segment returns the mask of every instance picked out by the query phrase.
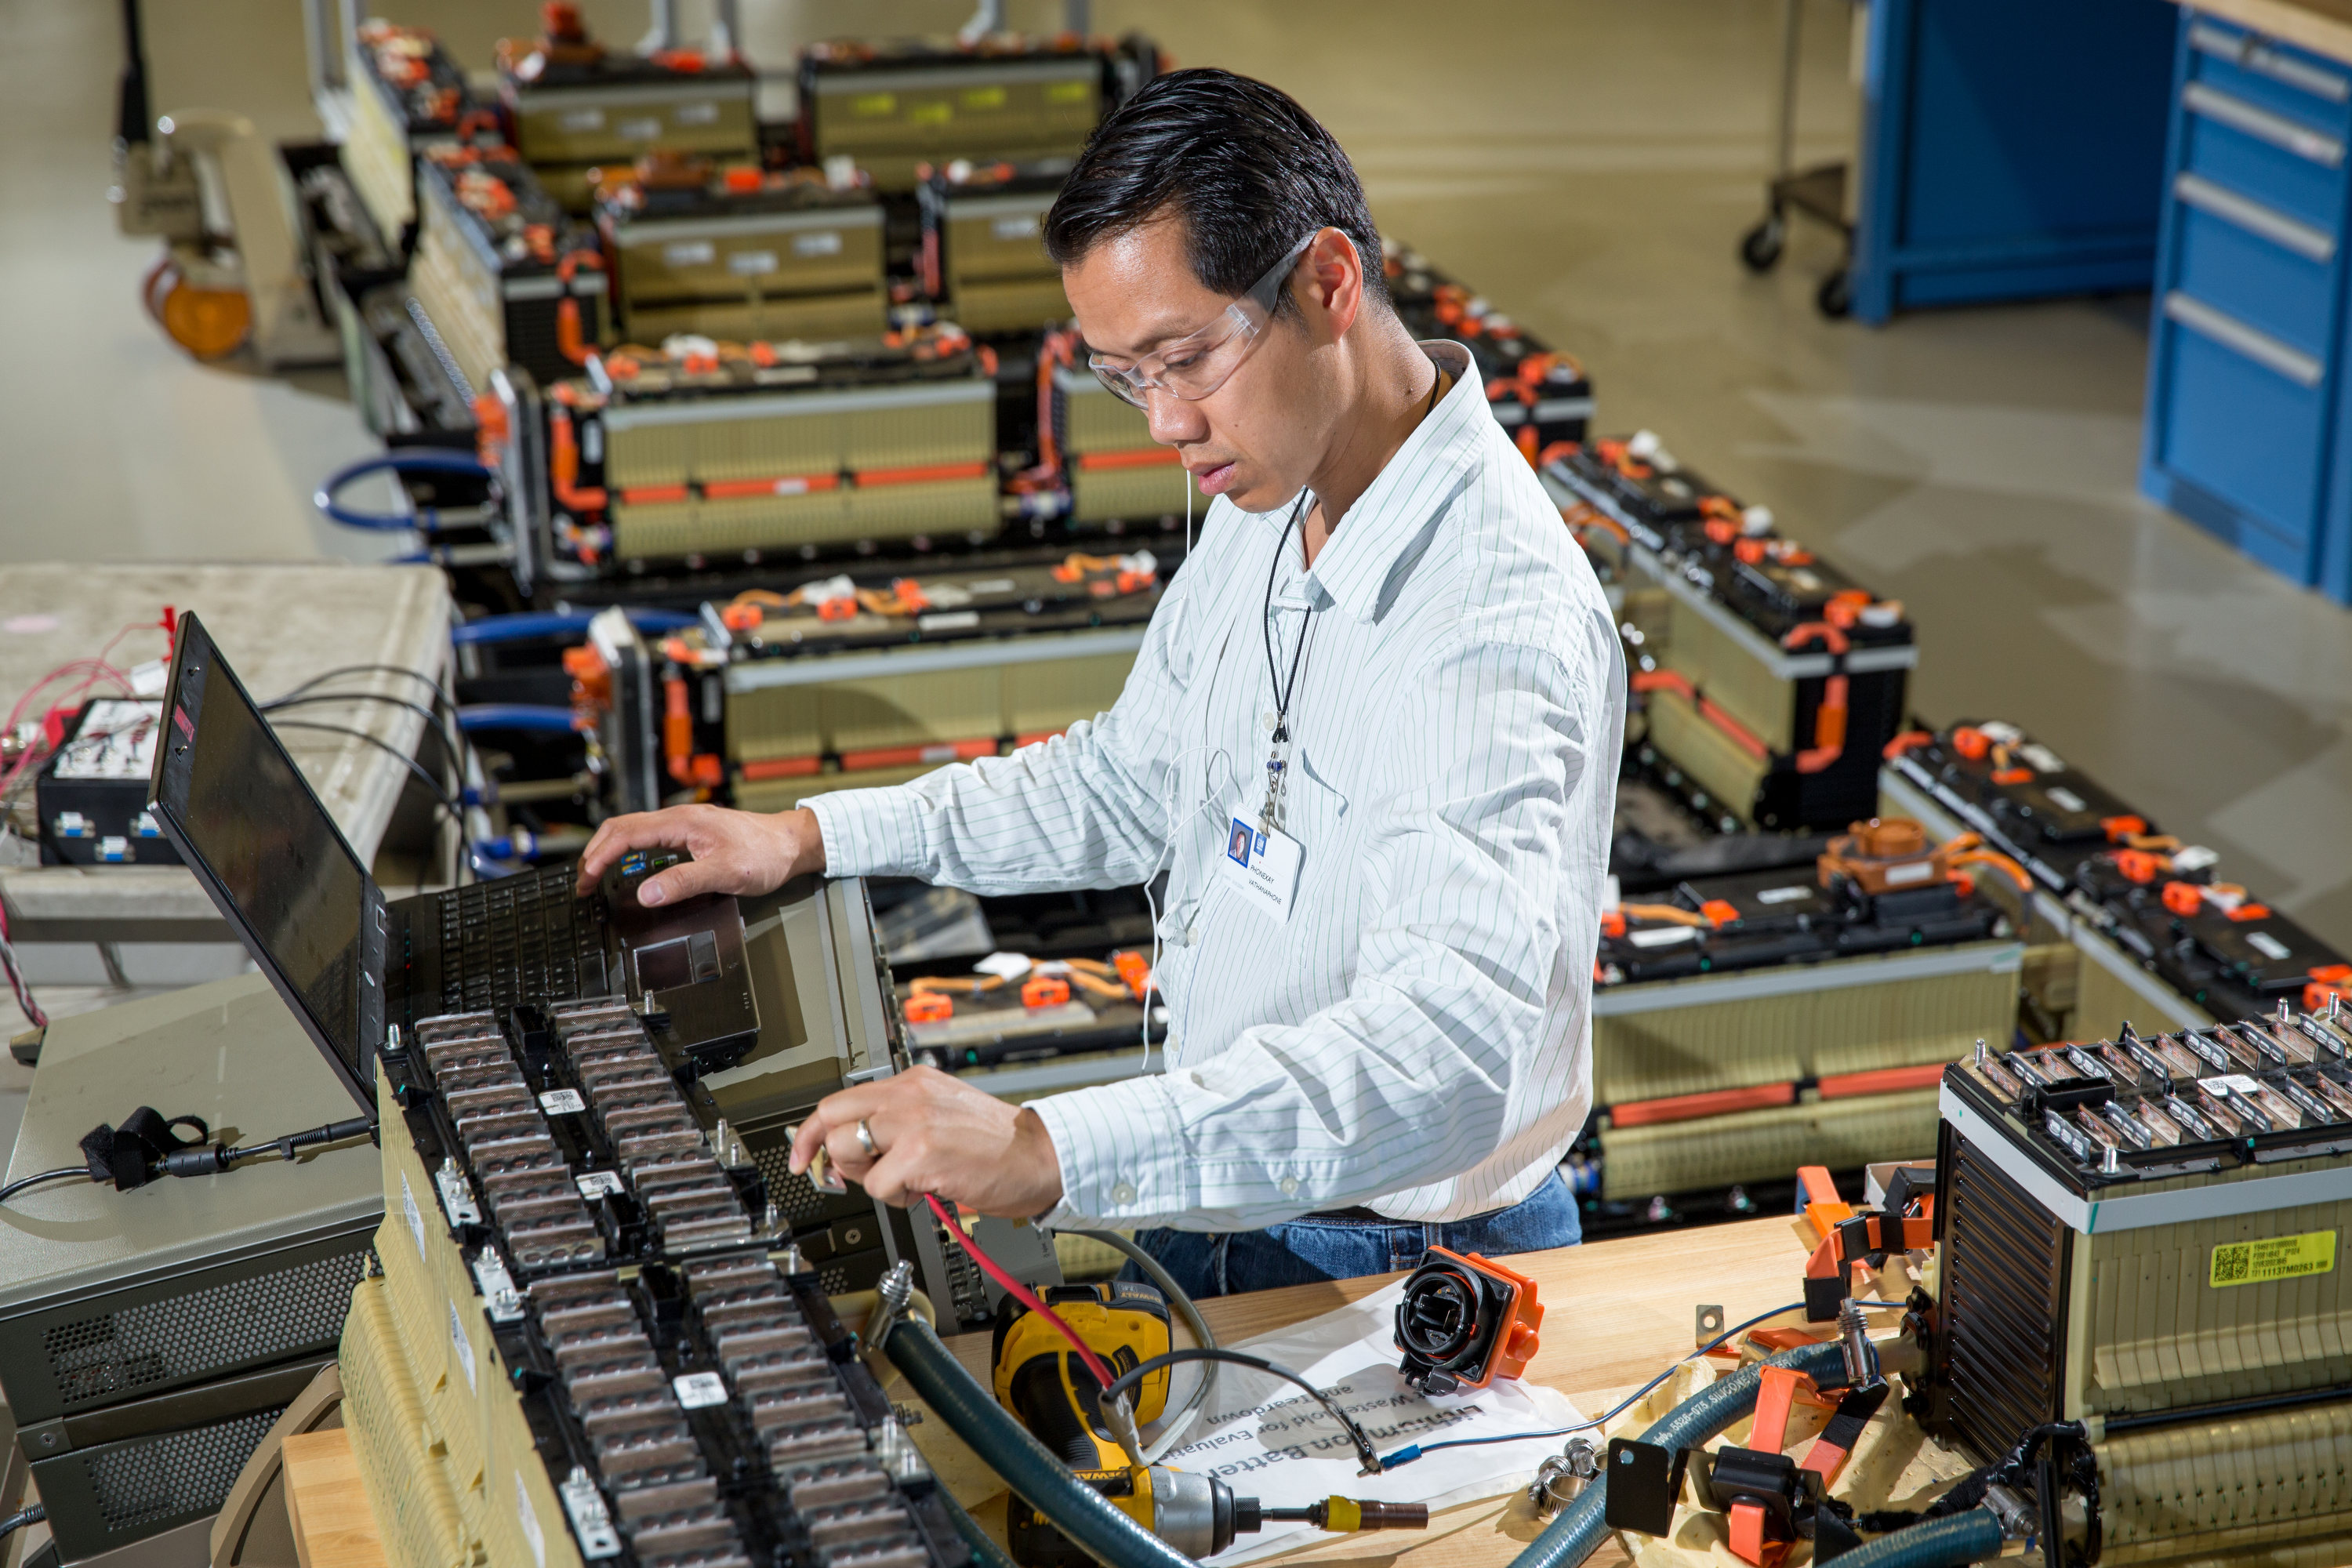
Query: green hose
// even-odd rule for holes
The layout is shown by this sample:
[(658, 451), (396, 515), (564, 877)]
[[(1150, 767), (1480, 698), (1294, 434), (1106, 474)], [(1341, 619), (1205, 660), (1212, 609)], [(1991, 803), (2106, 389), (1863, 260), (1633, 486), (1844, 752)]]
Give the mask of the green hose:
[(942, 1485), (938, 1492), (956, 1529), (971, 1549), (976, 1563), (982, 1568), (1015, 1568), (1015, 1564), (1003, 1547), (999, 1545)]
[(2004, 1543), (2005, 1534), (2000, 1523), (1987, 1509), (1975, 1508), (1880, 1537), (1836, 1559), (1842, 1568), (1955, 1568), (1997, 1556)]
[(889, 1360), (945, 1424), (992, 1467), (1016, 1493), (1089, 1555), (1116, 1568), (1192, 1568), (1192, 1563), (1081, 1481), (992, 1397), (988, 1390), (969, 1374), (929, 1327), (913, 1320), (902, 1320), (888, 1333), (883, 1348)]
[[(1642, 1434), (1642, 1440), (1674, 1449), (1700, 1446), (1753, 1411), (1761, 1384), (1759, 1369), (1751, 1365), (1727, 1375), (1679, 1405)], [(1511, 1568), (1578, 1568), (1599, 1546), (1608, 1531), (1604, 1520), (1607, 1478), (1605, 1470), (1518, 1555)], [(1770, 1357), (1765, 1364), (1791, 1367), (1823, 1380), (1843, 1379), (1843, 1366), (1842, 1346), (1834, 1342), (1800, 1347)]]

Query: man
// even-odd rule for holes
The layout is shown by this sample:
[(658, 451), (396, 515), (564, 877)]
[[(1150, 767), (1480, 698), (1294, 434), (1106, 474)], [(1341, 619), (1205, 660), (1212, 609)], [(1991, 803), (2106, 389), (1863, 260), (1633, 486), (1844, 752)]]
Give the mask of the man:
[(688, 806), (607, 822), (582, 860), (583, 886), (630, 847), (683, 845), (695, 858), (646, 885), (650, 903), (710, 889), (757, 893), (803, 873), (908, 875), (990, 893), (1136, 885), (1168, 872), (1157, 973), (1172, 1020), (1166, 1072), (1013, 1107), (927, 1068), (835, 1094), (808, 1117), (791, 1156), (798, 1171), (818, 1149), (886, 1202), (930, 1192), (985, 1214), (1137, 1227), (1188, 1289), (1205, 1295), (1411, 1267), (1431, 1244), (1503, 1254), (1577, 1241), (1577, 1210), (1555, 1167), (1590, 1107), (1590, 995), (1624, 708), (1622, 655), (1600, 587), (1532, 471), (1496, 426), (1464, 349), (1412, 341), (1386, 301), (1379, 241), (1353, 170), (1332, 137), (1286, 95), (1224, 71), (1186, 70), (1159, 79), (1102, 123), (1076, 164), (1045, 230), (1097, 375), (1141, 408), (1211, 500), (1198, 547), (1172, 579), (1116, 707), (1057, 738), (887, 789), (832, 794), (775, 817)]

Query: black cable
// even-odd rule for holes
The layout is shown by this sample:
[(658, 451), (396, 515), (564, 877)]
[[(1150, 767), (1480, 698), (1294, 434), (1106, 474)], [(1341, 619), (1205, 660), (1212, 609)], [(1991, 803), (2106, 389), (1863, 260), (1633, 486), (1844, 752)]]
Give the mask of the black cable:
[(380, 738), (352, 727), (311, 721), (291, 720), (271, 720), (272, 729), (296, 728), (339, 733), (357, 738), (402, 761), (417, 779), (425, 784), (440, 805), (457, 822), (462, 836), (464, 830), (463, 811), (436, 779), (415, 759)]
[(1720, 1346), (1745, 1331), (1778, 1316), (1804, 1309), (1804, 1303), (1798, 1302), (1760, 1314), (1727, 1330), (1717, 1339), (1678, 1361), (1603, 1415), (1577, 1425), (1548, 1431), (1514, 1433), (1482, 1437), (1454, 1439), (1410, 1447), (1387, 1456), (1381, 1462), (1384, 1469), (1444, 1448), (1563, 1436), (1599, 1427), (1632, 1406), (1672, 1376), (1679, 1367)]
[(453, 759), (462, 759), (463, 754), (453, 729), (436, 710), (406, 699), (382, 693), (365, 692), (321, 692), (310, 694), (290, 693), (260, 706), (260, 710), (267, 715), (289, 708), (331, 703), (377, 702), (399, 707), (417, 715), (439, 736)]
[(1213, 1361), (1237, 1364), (1284, 1379), (1306, 1391), (1342, 1426), (1357, 1451), (1368, 1475), (1381, 1472), (1381, 1461), (1376, 1450), (1359, 1425), (1330, 1398), (1300, 1374), (1273, 1362), (1248, 1353), (1223, 1348), (1188, 1347), (1150, 1358), (1114, 1380), (1099, 1397), (1106, 1403), (1133, 1389), (1144, 1377), (1160, 1369), (1188, 1362)]
[(457, 700), (449, 689), (432, 678), (406, 667), (384, 663), (363, 663), (336, 667), (313, 677), (291, 689), (285, 696), (289, 697), (310, 691), (328, 680), (344, 675), (368, 673), (391, 673), (409, 678), (426, 687), (454, 713), (457, 706)]
[(0, 1521), (0, 1541), (26, 1526), (46, 1521), (47, 1517), (44, 1504), (37, 1502)]
[(0, 1203), (4, 1203), (19, 1192), (39, 1184), (77, 1176), (89, 1180), (92, 1179), (86, 1164), (55, 1169), (19, 1179), (0, 1187)]
[(1265, 649), (1271, 692), (1276, 701), (1276, 741), (1287, 740), (1286, 722), (1288, 708), (1312, 620), (1311, 609), (1303, 626), (1287, 680), (1276, 686), (1278, 670), (1271, 625), (1272, 592), (1288, 540), (1307, 506), (1307, 493), (1303, 491), (1287, 520), (1271, 563), (1262, 613), (1262, 637)]

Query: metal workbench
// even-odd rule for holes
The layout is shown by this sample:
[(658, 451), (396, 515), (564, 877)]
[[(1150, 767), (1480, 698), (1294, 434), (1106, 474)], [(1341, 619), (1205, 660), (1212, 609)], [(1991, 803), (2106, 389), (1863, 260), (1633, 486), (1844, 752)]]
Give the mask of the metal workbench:
[[(450, 604), (443, 574), (434, 568), (288, 564), (96, 566), (43, 564), (0, 566), (0, 711), (53, 667), (96, 652), (127, 623), (159, 620), (164, 605), (197, 612), (257, 700), (266, 701), (336, 666), (382, 663), (447, 681)], [(180, 867), (40, 867), (32, 843), (11, 835), (0, 847), (0, 896), (28, 977), (35, 985), (187, 984), (237, 972), (244, 952), (190, 872)], [(400, 758), (356, 737), (289, 727), (281, 736), (364, 863), (373, 860), (411, 774)], [(309, 706), (294, 717), (357, 729), (407, 756), (415, 755), (425, 725), (421, 715), (387, 702)], [(428, 700), (419, 682), (394, 673), (374, 671), (341, 678), (324, 689)], [(119, 668), (163, 656), (165, 642), (159, 630), (127, 636), (114, 656)], [(71, 684), (28, 709), (35, 717)]]

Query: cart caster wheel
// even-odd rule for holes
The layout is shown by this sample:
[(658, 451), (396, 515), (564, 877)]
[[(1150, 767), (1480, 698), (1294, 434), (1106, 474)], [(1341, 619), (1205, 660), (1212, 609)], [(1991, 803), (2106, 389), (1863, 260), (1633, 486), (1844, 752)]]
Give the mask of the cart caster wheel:
[(1752, 272), (1761, 273), (1771, 270), (1782, 255), (1785, 238), (1785, 223), (1779, 216), (1767, 218), (1747, 233), (1740, 242), (1739, 254), (1743, 264)]
[(1833, 320), (1844, 319), (1850, 312), (1852, 305), (1850, 280), (1847, 270), (1841, 268), (1824, 279), (1817, 291), (1816, 300), (1817, 308), (1824, 317)]

